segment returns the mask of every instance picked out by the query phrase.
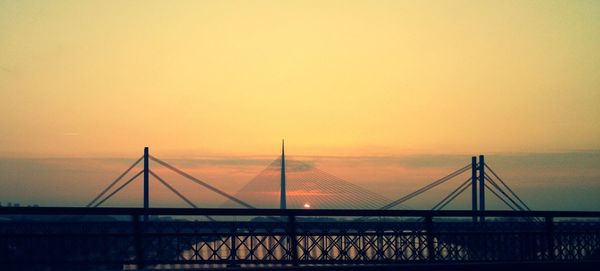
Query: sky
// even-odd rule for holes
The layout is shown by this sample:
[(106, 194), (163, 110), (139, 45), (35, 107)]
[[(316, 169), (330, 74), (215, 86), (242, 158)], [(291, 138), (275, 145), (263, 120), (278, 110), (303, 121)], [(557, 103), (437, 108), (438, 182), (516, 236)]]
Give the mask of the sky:
[[(407, 188), (418, 188), (417, 177), (431, 180), (449, 168), (428, 166), (420, 173), (384, 168), (404, 168), (404, 163), (387, 161), (435, 161), (456, 155), (468, 163), (470, 155), (540, 158), (544, 176), (555, 181), (540, 183), (540, 174), (530, 177), (527, 184), (556, 191), (568, 186), (583, 193), (600, 193), (600, 159), (600, 4), (596, 1), (10, 1), (0, 0), (0, 183), (8, 188), (0, 196), (15, 201), (51, 204), (80, 203), (61, 196), (27, 194), (33, 187), (61, 178), (61, 187), (84, 176), (86, 172), (111, 168), (117, 160), (138, 158), (144, 146), (150, 146), (154, 155), (194, 163), (207, 160), (232, 161), (278, 156), (281, 138), (285, 138), (290, 153), (309, 159), (345, 178), (377, 190), (379, 183), (405, 179)], [(234, 173), (209, 163), (189, 169), (221, 179)], [(568, 208), (600, 209), (597, 198)], [(238, 170), (257, 173), (270, 158), (259, 164)], [(231, 192), (251, 174), (232, 178)], [(517, 175), (521, 167), (509, 162), (504, 172)], [(101, 188), (112, 176), (105, 181), (78, 188), (86, 191)], [(365, 172), (382, 172), (376, 181), (365, 176)], [(548, 199), (539, 201), (538, 207), (553, 206)], [(25, 180), (21, 186), (14, 184), (17, 177)], [(77, 173), (74, 165), (86, 166)], [(368, 161), (355, 166), (355, 159)], [(578, 163), (556, 163), (576, 159)], [(41, 174), (52, 167), (51, 175)], [(36, 171), (36, 176), (22, 177)]]

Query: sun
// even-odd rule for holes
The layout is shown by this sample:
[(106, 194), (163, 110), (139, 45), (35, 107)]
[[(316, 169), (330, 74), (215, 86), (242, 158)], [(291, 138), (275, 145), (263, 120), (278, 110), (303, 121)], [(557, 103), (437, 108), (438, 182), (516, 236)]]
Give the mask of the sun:
[(302, 206), (305, 208), (310, 208), (311, 207), (309, 203), (306, 203)]

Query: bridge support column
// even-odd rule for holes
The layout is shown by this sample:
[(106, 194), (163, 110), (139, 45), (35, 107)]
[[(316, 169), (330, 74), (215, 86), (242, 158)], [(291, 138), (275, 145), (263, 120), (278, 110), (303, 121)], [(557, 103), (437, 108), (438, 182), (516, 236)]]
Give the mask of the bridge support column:
[(231, 229), (231, 237), (230, 235), (231, 240), (230, 255), (230, 261), (234, 262), (233, 263), (231, 264), (227, 264), (227, 268), (240, 268), (240, 265), (236, 263), (235, 262), (238, 258), (237, 253), (238, 246), (236, 241), (237, 237), (237, 226), (233, 226)]
[(477, 205), (477, 199), (478, 201), (477, 194), (477, 179), (478, 181), (477, 174), (478, 169), (477, 166), (477, 157), (473, 155), (472, 160), (472, 166), (471, 164), (472, 172), (471, 182), (472, 190), (472, 200), (473, 222), (477, 222), (477, 217), (475, 213), (476, 213), (478, 208)]
[(546, 240), (547, 260), (552, 261), (556, 260), (555, 259), (555, 255), (554, 234), (554, 224), (553, 217), (547, 216), (544, 219), (545, 224), (546, 238)]
[[(149, 148), (145, 146), (144, 150), (144, 154), (143, 163), (144, 161), (143, 176), (144, 180), (143, 185), (144, 195), (143, 204), (143, 208), (148, 210), (149, 206)], [(148, 220), (148, 216), (146, 215), (145, 214), (144, 219), (146, 221)]]
[[(479, 206), (479, 210), (483, 212), (484, 210), (485, 212), (485, 163), (484, 156), (480, 154), (479, 159), (479, 166), (478, 164), (479, 170), (479, 201), (480, 199)], [(480, 222), (484, 222), (485, 220), (485, 216), (481, 214), (480, 218)]]
[(435, 261), (436, 251), (435, 247), (434, 247), (433, 226), (433, 217), (429, 215), (428, 214), (425, 218), (426, 241), (427, 255), (427, 260), (432, 262)]
[(298, 246), (296, 229), (296, 217), (293, 215), (289, 215), (287, 218), (287, 226), (289, 242), (289, 248), (290, 256), (292, 263), (293, 266), (298, 266), (299, 263), (297, 249), (298, 251)]
[(132, 217), (134, 232), (134, 240), (135, 258), (136, 268), (137, 270), (141, 270), (145, 268), (145, 263), (143, 247), (142, 232), (142, 226), (140, 221), (140, 217), (138, 214), (134, 214)]

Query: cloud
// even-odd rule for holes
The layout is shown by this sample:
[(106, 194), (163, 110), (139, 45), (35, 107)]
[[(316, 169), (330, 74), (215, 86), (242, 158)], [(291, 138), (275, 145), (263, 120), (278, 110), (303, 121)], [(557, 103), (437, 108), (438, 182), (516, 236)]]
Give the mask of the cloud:
[(5, 73), (14, 73), (14, 70), (4, 66), (0, 66), (0, 71), (4, 72)]
[(286, 159), (286, 172), (298, 172), (309, 171), (315, 167), (314, 162), (315, 161), (312, 161), (290, 160)]

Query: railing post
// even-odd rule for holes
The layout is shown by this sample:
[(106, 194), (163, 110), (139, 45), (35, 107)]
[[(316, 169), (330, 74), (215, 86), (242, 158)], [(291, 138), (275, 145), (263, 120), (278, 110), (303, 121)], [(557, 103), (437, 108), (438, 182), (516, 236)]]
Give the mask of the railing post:
[(428, 260), (431, 261), (435, 261), (435, 252), (433, 236), (433, 219), (431, 215), (427, 215), (425, 218), (426, 238), (426, 243), (428, 254)]
[(297, 266), (299, 262), (298, 261), (297, 247), (298, 247), (297, 241), (296, 230), (296, 217), (293, 215), (289, 215), (288, 218), (288, 237), (290, 241), (290, 243), (289, 241), (292, 264), (295, 266)]
[(235, 261), (237, 257), (236, 236), (237, 231), (237, 227), (234, 223), (234, 225), (231, 230), (232, 231), (230, 236), (231, 240), (230, 259), (231, 261)]
[(142, 227), (139, 214), (136, 214), (132, 215), (134, 234), (134, 243), (135, 255), (136, 269), (140, 270), (144, 268), (145, 266), (144, 261), (144, 257), (142, 239)]
[(384, 260), (385, 256), (384, 251), (383, 238), (383, 232), (379, 229), (377, 229), (377, 252), (378, 260)]
[(549, 216), (545, 216), (545, 223), (546, 241), (547, 247), (546, 247), (549, 261), (550, 260), (555, 260), (555, 256), (554, 251), (555, 250), (554, 243), (554, 226), (553, 217)]

